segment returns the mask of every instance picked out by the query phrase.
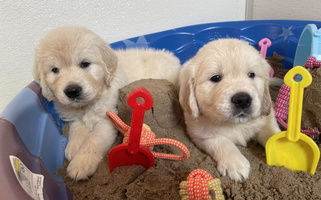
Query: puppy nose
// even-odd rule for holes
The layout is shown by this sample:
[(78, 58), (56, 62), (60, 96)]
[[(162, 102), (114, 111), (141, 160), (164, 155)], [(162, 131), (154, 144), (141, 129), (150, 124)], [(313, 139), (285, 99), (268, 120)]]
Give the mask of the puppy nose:
[(233, 96), (232, 96), (231, 100), (232, 102), (236, 107), (244, 109), (249, 107), (251, 105), (252, 99), (250, 95), (246, 93), (242, 92), (238, 93), (237, 93)]
[(66, 87), (64, 91), (65, 95), (69, 98), (71, 99), (75, 99), (75, 98), (79, 97), (82, 91), (82, 88), (80, 86), (76, 85), (70, 85)]

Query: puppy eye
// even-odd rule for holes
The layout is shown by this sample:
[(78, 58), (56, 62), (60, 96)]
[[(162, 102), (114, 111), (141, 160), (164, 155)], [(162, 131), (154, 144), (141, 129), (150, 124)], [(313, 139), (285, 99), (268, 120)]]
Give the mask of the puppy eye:
[(254, 78), (255, 77), (255, 73), (253, 72), (249, 72), (248, 75), (250, 78)]
[(59, 68), (55, 67), (54, 66), (51, 70), (53, 73), (58, 74), (59, 72)]
[(86, 61), (82, 61), (80, 64), (80, 67), (83, 68), (87, 68), (91, 63)]
[(214, 82), (218, 82), (221, 81), (221, 76), (219, 75), (215, 75), (211, 77), (210, 80), (210, 81)]

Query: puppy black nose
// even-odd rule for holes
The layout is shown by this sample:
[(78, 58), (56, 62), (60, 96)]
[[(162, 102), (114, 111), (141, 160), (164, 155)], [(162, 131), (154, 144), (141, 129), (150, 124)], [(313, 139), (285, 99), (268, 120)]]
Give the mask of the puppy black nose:
[(238, 93), (236, 93), (236, 94), (232, 96), (231, 100), (232, 102), (236, 107), (244, 109), (249, 107), (251, 105), (252, 99), (250, 95), (246, 93), (242, 92)]
[(64, 91), (65, 95), (69, 98), (71, 99), (75, 99), (80, 96), (81, 92), (82, 92), (82, 88), (80, 86), (76, 85), (70, 85), (66, 87)]

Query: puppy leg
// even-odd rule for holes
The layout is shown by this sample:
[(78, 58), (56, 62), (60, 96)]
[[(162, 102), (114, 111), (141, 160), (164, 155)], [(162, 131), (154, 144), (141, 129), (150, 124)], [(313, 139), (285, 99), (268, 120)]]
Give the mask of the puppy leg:
[(117, 132), (111, 123), (111, 122), (106, 119), (98, 123), (94, 128), (94, 129), (88, 136), (81, 146), (77, 154), (73, 157), (67, 168), (68, 177), (69, 176), (77, 181), (78, 180), (86, 179), (93, 174), (96, 170), (100, 162), (111, 147), (114, 142), (116, 138)]
[(250, 164), (248, 160), (244, 157), (232, 141), (225, 137), (216, 137), (214, 138), (209, 138), (202, 140), (193, 140), (197, 145), (208, 153), (217, 163), (217, 168), (220, 173), (224, 176), (228, 175), (231, 179), (237, 181), (241, 181), (248, 178), (250, 170)]
[(77, 153), (80, 147), (88, 135), (90, 131), (88, 128), (79, 121), (75, 121), (70, 123), (70, 126), (68, 138), (68, 142), (67, 146), (65, 150), (65, 156), (68, 161), (71, 161), (72, 159)]
[(265, 119), (267, 120), (266, 122), (259, 133), (257, 134), (256, 141), (262, 145), (264, 148), (268, 139), (275, 134), (281, 131), (274, 116), (274, 112), (272, 111), (270, 115)]

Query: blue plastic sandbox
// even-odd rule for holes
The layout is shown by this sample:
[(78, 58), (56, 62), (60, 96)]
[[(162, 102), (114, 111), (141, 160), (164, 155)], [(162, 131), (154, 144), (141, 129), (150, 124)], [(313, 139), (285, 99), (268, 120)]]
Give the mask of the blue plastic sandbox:
[[(55, 112), (52, 103), (47, 101), (41, 95), (41, 91), (39, 87), (36, 83), (32, 82), (28, 86), (21, 91), (8, 105), (0, 115), (0, 175), (2, 179), (0, 183), (0, 199), (9, 199), (14, 200), (31, 198), (21, 186), (16, 177), (9, 161), (9, 155), (17, 156), (33, 173), (44, 175), (43, 195), (44, 199), (72, 199), (72, 195), (67, 186), (63, 183), (62, 178), (57, 174), (57, 170), (63, 166), (64, 158), (64, 151), (68, 139), (62, 136), (62, 129), (63, 123), (59, 118)], [(128, 39), (111, 44), (112, 48), (116, 49), (137, 48), (145, 48), (150, 47), (158, 49), (166, 49), (173, 52), (180, 60), (183, 63), (195, 55), (195, 54), (202, 46), (210, 41), (222, 38), (239, 38), (247, 41), (258, 49), (258, 42), (263, 38), (267, 37), (272, 41), (272, 45), (267, 52), (267, 56), (271, 56), (274, 51), (278, 54), (284, 56), (283, 67), (287, 69), (292, 68), (297, 45), (302, 31), (307, 24), (314, 24), (318, 27), (321, 27), (321, 22), (311, 21), (269, 20), (267, 21), (241, 21), (203, 24), (179, 28), (141, 36)]]

